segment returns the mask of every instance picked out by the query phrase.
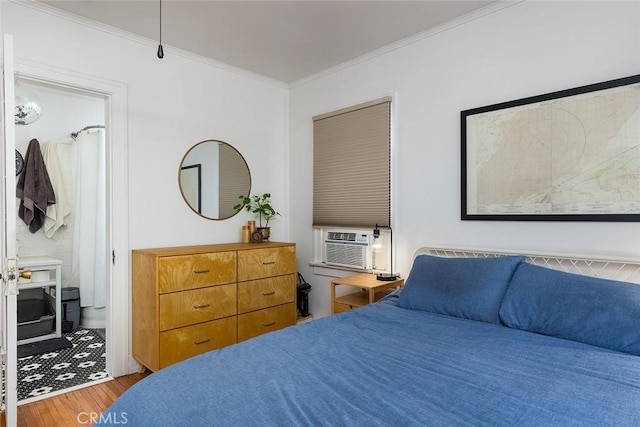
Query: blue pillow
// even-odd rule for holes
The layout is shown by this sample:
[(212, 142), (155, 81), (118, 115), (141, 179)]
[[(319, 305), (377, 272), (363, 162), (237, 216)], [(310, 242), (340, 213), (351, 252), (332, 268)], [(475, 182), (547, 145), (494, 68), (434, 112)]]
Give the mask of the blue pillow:
[(563, 272), (529, 264), (523, 263), (517, 269), (506, 293), (500, 311), (501, 320), (510, 327), (585, 343), (633, 354), (640, 355), (640, 285), (624, 282), (601, 279)]
[(524, 260), (524, 256), (508, 256), (489, 258), (443, 258), (426, 255), (420, 255), (415, 258), (411, 271), (400, 294), (398, 305), (403, 308), (426, 311), (440, 314), (493, 323), (500, 323), (499, 310), (505, 291), (516, 267)]

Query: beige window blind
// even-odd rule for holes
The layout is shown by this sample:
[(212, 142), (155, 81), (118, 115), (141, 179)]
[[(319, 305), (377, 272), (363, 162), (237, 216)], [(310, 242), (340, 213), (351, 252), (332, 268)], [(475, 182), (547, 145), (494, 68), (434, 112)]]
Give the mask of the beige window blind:
[(369, 227), (377, 224), (382, 227), (390, 226), (390, 112), (391, 98), (389, 97), (314, 117), (314, 151), (313, 226), (344, 226)]

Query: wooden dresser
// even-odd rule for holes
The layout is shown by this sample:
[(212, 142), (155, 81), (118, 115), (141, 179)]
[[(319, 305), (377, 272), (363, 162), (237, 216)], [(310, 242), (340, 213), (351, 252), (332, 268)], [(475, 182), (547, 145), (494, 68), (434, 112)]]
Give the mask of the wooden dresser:
[(190, 357), (295, 324), (296, 320), (296, 249), (293, 243), (262, 242), (258, 243), (238, 243), (132, 250), (133, 281), (132, 286), (132, 331), (133, 357), (150, 370), (155, 371)]

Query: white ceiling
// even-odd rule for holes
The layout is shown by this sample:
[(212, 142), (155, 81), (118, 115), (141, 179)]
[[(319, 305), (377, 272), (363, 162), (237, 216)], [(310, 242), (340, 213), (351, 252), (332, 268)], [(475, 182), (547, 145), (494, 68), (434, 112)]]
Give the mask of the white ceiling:
[[(284, 82), (291, 82), (325, 70), (395, 42), (428, 30), (492, 4), (497, 0), (351, 1), (218, 1), (162, 0), (162, 44), (172, 46)], [(78, 1), (56, 1), (41, 1), (41, 3), (155, 40), (159, 39), (159, 0), (127, 1), (108, 0)], [(170, 52), (170, 48), (165, 48), (165, 58)], [(156, 55), (153, 49), (149, 55)]]

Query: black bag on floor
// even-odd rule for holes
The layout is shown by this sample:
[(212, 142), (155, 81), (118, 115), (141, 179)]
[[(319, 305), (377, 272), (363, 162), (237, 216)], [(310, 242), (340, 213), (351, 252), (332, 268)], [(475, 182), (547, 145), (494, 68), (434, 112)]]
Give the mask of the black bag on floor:
[(309, 310), (309, 302), (308, 295), (312, 287), (304, 278), (300, 273), (298, 273), (297, 292), (297, 308), (299, 316), (303, 317), (307, 317), (310, 315)]

